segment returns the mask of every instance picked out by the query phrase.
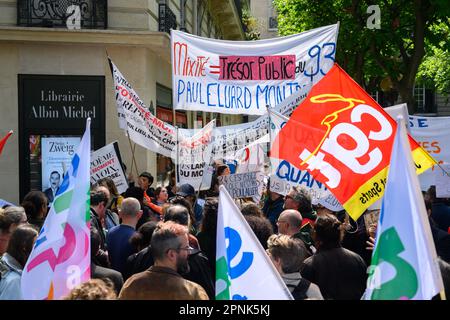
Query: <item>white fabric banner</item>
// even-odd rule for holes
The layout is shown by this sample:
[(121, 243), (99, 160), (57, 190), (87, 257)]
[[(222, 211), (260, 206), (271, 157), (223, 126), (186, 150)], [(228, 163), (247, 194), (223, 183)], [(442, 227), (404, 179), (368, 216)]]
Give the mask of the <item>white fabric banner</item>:
[(132, 87), (109, 58), (111, 69), (113, 74), (119, 124), (120, 128), (127, 130), (131, 140), (145, 148), (168, 157), (174, 157), (176, 154), (176, 132), (173, 126), (155, 117), (149, 110), (143, 101), (139, 97)]
[(338, 30), (338, 25), (334, 24), (303, 32), (299, 34), (271, 39), (252, 41), (229, 41), (204, 38), (175, 30), (171, 30), (172, 86), (174, 108), (178, 109), (235, 114), (243, 114), (264, 115), (267, 105), (274, 107), (288, 97), (308, 85), (317, 83), (322, 77), (334, 65)]
[[(450, 117), (433, 117), (409, 116), (409, 125), (410, 133), (415, 140), (440, 164), (450, 164)], [(422, 190), (426, 191), (431, 185), (435, 185), (437, 176), (442, 174), (442, 170), (438, 165), (434, 165), (431, 170), (427, 170), (419, 176), (420, 185)]]
[(108, 177), (112, 179), (119, 193), (120, 194), (126, 191), (128, 187), (128, 183), (122, 168), (121, 163), (120, 154), (117, 141), (115, 141), (91, 153), (91, 157), (90, 160), (91, 164), (90, 169), (90, 178), (91, 184), (95, 184), (99, 179)]
[[(268, 116), (266, 111), (266, 114), (251, 122), (240, 124), (220, 127), (216, 127), (214, 131), (213, 154), (213, 159), (236, 159), (241, 150), (254, 144), (267, 143), (270, 141), (268, 133)], [(275, 107), (276, 111), (286, 116), (290, 116), (296, 107), (303, 101), (311, 87), (307, 86), (298, 92), (290, 96)]]
[[(173, 157), (177, 159), (178, 167), (178, 180), (177, 184), (183, 184), (188, 183), (193, 186), (195, 190), (206, 190), (210, 188), (211, 181), (209, 177), (209, 183), (203, 179), (207, 172), (211, 159), (212, 144), (211, 144), (213, 132), (215, 125), (215, 120), (212, 120), (201, 130), (191, 136), (184, 135), (185, 131), (179, 130), (178, 135), (178, 146)], [(178, 157), (175, 156), (178, 151)]]
[(224, 186), (219, 186), (220, 191), (217, 221), (216, 262), (216, 300), (293, 300), (292, 296), (267, 254), (254, 233), (230, 196)]

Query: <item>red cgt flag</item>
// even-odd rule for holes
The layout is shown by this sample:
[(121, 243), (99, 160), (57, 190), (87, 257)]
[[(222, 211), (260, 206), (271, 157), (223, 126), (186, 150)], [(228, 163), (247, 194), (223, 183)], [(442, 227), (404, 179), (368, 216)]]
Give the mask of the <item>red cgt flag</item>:
[[(325, 77), (314, 86), (306, 98), (296, 109), (273, 143), (270, 156), (286, 160), (301, 170), (308, 170), (316, 180), (325, 184), (339, 201), (350, 215), (355, 220), (372, 204), (383, 196), (396, 127), (396, 123), (345, 71), (335, 64)], [(434, 159), (430, 156), (409, 136), (412, 151), (417, 173), (421, 173), (435, 164)]]
[(0, 155), (1, 155), (3, 148), (6, 143), (6, 142), (11, 135), (14, 133), (12, 132), (14, 131), (10, 130), (5, 137), (0, 140)]

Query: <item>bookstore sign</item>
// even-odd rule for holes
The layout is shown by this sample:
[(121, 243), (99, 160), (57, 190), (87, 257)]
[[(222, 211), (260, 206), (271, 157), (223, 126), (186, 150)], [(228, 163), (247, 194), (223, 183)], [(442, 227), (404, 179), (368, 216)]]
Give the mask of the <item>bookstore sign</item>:
[(36, 128), (52, 128), (56, 129), (79, 128), (85, 127), (86, 118), (91, 117), (92, 121), (92, 128), (100, 128), (99, 116), (104, 110), (104, 77), (92, 76), (56, 76), (34, 75), (22, 75), (18, 77), (21, 94), (18, 99), (22, 101), (21, 106), (24, 113), (24, 121), (27, 127)]

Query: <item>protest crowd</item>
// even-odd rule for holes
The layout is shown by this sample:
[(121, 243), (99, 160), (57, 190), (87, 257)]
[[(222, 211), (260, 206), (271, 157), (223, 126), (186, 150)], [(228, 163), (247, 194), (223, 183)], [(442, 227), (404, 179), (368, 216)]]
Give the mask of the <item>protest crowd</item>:
[[(112, 180), (107, 178), (92, 186), (90, 195), (91, 257), (91, 280), (76, 287), (63, 299), (157, 299), (207, 300), (215, 298), (216, 246), (218, 199), (219, 195), (215, 186), (202, 194), (206, 199), (198, 198), (194, 188), (188, 184), (180, 185), (174, 197), (168, 198), (167, 187), (152, 188), (153, 178), (149, 172), (142, 172), (136, 184), (132, 180), (125, 194), (117, 194)], [(376, 229), (376, 224), (364, 224), (364, 215), (356, 221), (349, 220), (345, 210), (335, 212), (328, 209), (326, 202), (313, 205), (307, 190), (295, 187), (285, 196), (266, 191), (260, 202), (255, 204), (251, 199), (236, 200), (242, 213), (295, 299), (310, 299), (359, 300), (365, 291), (367, 279), (367, 268), (370, 264)], [(21, 299), (20, 280), (22, 271), (36, 239), (47, 209), (47, 201), (43, 192), (31, 191), (20, 206), (6, 206), (0, 210), (0, 245), (1, 263), (0, 299)], [(447, 295), (450, 289), (450, 235), (446, 232), (450, 226), (450, 202), (446, 199), (436, 198), (435, 188), (431, 187), (424, 196)], [(193, 205), (200, 207), (200, 214), (194, 214)], [(227, 165), (221, 164), (217, 168), (222, 168)]]
[[(88, 300), (280, 300), (443, 299), (450, 297), (450, 198), (440, 196), (441, 189), (432, 184), (425, 193), (420, 191), (417, 175), (432, 167), (437, 170), (437, 162), (406, 132), (405, 119), (388, 114), (334, 62), (338, 24), (294, 36), (267, 49), (268, 57), (256, 60), (259, 48), (239, 44), (227, 54), (231, 60), (241, 51), (249, 66), (256, 61), (267, 61), (264, 68), (284, 63), (284, 94), (290, 89), (291, 96), (281, 97), (280, 84), (271, 109), (263, 110), (262, 84), (271, 79), (267, 73), (249, 85), (226, 78), (228, 87), (215, 84), (218, 94), (206, 93), (207, 102), (219, 112), (232, 112), (234, 108), (248, 108), (247, 113), (261, 116), (254, 121), (229, 128), (215, 126), (215, 120), (198, 130), (181, 129), (158, 119), (147, 108), (110, 58), (120, 128), (125, 130), (132, 142), (171, 159), (175, 165), (168, 180), (156, 181), (149, 171), (129, 172), (110, 144), (108, 153), (97, 150), (91, 154), (90, 118), (86, 122), (86, 131), (64, 175), (50, 174), (51, 187), (44, 191), (32, 190), (17, 204), (5, 203), (0, 209), (0, 300), (43, 299)], [(197, 110), (196, 100), (187, 88), (202, 88), (199, 78), (190, 78), (179, 64), (192, 46), (205, 44), (196, 37), (173, 31), (171, 40), (182, 49), (174, 52), (174, 82), (180, 108)], [(334, 49), (316, 62), (321, 71), (313, 75), (296, 71), (297, 60), (316, 61), (304, 47)], [(220, 90), (241, 95), (229, 98), (227, 111), (220, 101)], [(109, 165), (116, 165), (114, 177), (97, 177)], [(197, 61), (196, 55), (186, 59)]]

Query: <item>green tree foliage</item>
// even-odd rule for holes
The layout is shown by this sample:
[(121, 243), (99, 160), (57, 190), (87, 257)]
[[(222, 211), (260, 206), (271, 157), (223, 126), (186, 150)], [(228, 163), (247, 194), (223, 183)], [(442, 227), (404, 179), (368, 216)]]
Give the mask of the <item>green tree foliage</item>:
[(439, 93), (449, 95), (450, 93), (450, 19), (445, 20), (430, 27), (433, 34), (437, 38), (437, 41), (426, 41), (426, 54), (422, 63), (419, 68), (417, 79), (425, 84), (429, 87), (434, 87)]
[[(383, 79), (383, 83), (391, 85), (393, 89), (399, 93), (403, 102), (407, 102), (411, 114), (414, 113), (414, 99), (412, 94), (417, 72), (425, 53), (425, 38), (430, 44), (435, 44), (439, 37), (434, 37), (431, 25), (450, 15), (450, 7), (447, 0), (386, 0), (382, 1), (366, 0), (274, 0), (274, 5), (278, 12), (278, 28), (280, 35), (287, 35), (326, 25), (333, 24), (339, 21), (340, 26), (336, 58), (338, 63), (359, 83), (368, 91), (379, 90)], [(367, 13), (367, 8), (371, 5), (379, 5), (381, 22), (379, 29), (371, 29), (367, 27), (368, 20), (373, 19), (372, 12)]]

